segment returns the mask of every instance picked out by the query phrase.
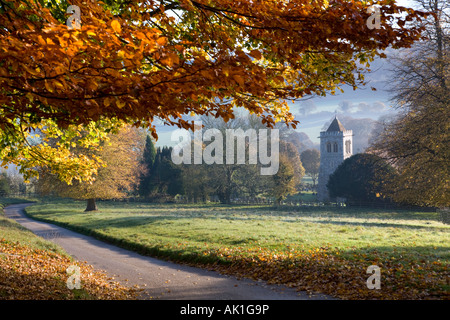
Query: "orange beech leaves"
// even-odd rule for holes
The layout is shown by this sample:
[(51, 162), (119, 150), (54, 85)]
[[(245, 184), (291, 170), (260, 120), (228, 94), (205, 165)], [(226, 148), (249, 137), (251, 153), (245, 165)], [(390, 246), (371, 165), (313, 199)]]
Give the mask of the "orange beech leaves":
[[(74, 262), (69, 257), (46, 250), (32, 248), (16, 243), (11, 242), (0, 238), (0, 300), (8, 299), (17, 300), (40, 300), (93, 299), (110, 300), (135, 299), (138, 291), (137, 289), (124, 287), (110, 279), (104, 274), (81, 262)], [(69, 290), (66, 283), (70, 275), (65, 271), (72, 265), (79, 266), (81, 285), (79, 290)]]
[(186, 114), (213, 114), (226, 120), (233, 117), (232, 107), (239, 106), (259, 115), (269, 127), (276, 121), (296, 124), (285, 102), (286, 99), (297, 99), (310, 95), (326, 95), (345, 83), (355, 87), (364, 83), (362, 63), (370, 62), (375, 56), (384, 56), (380, 51), (390, 46), (394, 48), (406, 47), (419, 38), (421, 29), (418, 24), (423, 14), (394, 4), (389, 0), (378, 1), (381, 13), (381, 29), (370, 29), (365, 25), (369, 15), (367, 8), (373, 2), (342, 0), (321, 1), (299, 0), (289, 1), (251, 0), (232, 1), (228, 0), (118, 1), (73, 0), (70, 4), (80, 7), (81, 28), (70, 29), (65, 24), (68, 14), (61, 18), (66, 8), (52, 8), (49, 1), (18, 1), (2, 0), (0, 10), (0, 129), (6, 130), (14, 119), (29, 127), (43, 119), (51, 119), (64, 128), (71, 124), (85, 124), (107, 118), (113, 118), (152, 128), (154, 118), (161, 118), (165, 123), (187, 128), (193, 125), (180, 118)]
[[(204, 252), (204, 255), (211, 255), (221, 259), (226, 264), (213, 264), (210, 268), (224, 273), (256, 280), (260, 279), (272, 284), (283, 284), (301, 291), (305, 291), (311, 294), (318, 293), (327, 294), (336, 298), (356, 300), (374, 299), (381, 300), (400, 300), (449, 299), (446, 287), (448, 287), (449, 270), (445, 262), (437, 261), (430, 262), (425, 259), (409, 259), (405, 257), (399, 258), (373, 249), (365, 253), (351, 250), (347, 252), (331, 247), (324, 247), (307, 250), (294, 250), (278, 251), (265, 248), (258, 248), (246, 249), (238, 248), (222, 248)], [(381, 270), (381, 290), (367, 288), (367, 279), (371, 276), (366, 272), (369, 265), (377, 265)]]

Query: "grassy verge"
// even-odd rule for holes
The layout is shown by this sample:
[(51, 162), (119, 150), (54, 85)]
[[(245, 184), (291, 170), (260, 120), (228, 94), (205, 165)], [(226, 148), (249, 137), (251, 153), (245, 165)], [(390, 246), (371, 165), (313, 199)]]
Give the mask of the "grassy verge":
[[(63, 249), (52, 242), (40, 238), (13, 220), (6, 218), (3, 213), (3, 209), (6, 205), (28, 202), (24, 199), (8, 198), (0, 198), (0, 300), (23, 300), (43, 300), (104, 299), (125, 299), (133, 297), (135, 290), (131, 290), (111, 281), (106, 275), (95, 270), (90, 266), (72, 259)], [(79, 266), (81, 285), (80, 289), (69, 289), (66, 282), (70, 276), (66, 271), (71, 266)]]
[[(29, 207), (26, 212), (35, 218), (53, 222), (141, 253), (210, 268), (239, 276), (265, 280), (275, 283), (281, 283), (303, 290), (320, 292), (348, 299), (444, 299), (448, 297), (450, 227), (439, 222), (439, 213), (315, 207), (278, 210), (267, 206), (177, 205), (101, 202), (99, 212), (83, 213), (85, 202), (61, 200)], [(371, 264), (381, 268), (381, 290), (368, 290), (366, 281), (369, 276), (366, 271)]]

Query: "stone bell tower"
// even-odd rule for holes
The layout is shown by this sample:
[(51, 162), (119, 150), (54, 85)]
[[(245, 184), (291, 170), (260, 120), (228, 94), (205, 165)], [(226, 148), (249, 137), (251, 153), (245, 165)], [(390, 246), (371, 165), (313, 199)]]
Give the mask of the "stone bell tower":
[(330, 200), (327, 187), (326, 187), (329, 177), (344, 160), (352, 156), (352, 137), (353, 135), (352, 130), (346, 130), (336, 116), (326, 131), (320, 132), (320, 164), (318, 182), (318, 190), (317, 199), (320, 201), (328, 201)]

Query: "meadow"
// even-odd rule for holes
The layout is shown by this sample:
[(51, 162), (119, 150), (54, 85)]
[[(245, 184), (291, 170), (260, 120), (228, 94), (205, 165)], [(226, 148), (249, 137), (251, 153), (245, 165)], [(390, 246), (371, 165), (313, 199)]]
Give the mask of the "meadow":
[[(61, 199), (48, 202), (42, 202), (27, 208), (27, 213), (34, 218), (55, 223), (141, 253), (174, 261), (203, 267), (238, 276), (264, 280), (273, 283), (282, 283), (300, 290), (325, 293), (345, 299), (448, 299), (450, 249), (450, 226), (439, 221), (439, 213), (338, 207), (274, 207), (266, 205), (172, 204), (154, 204), (105, 201), (99, 202), (99, 211), (83, 213), (85, 202)], [(366, 271), (371, 264), (381, 267), (381, 290), (368, 289), (366, 281), (370, 275)]]

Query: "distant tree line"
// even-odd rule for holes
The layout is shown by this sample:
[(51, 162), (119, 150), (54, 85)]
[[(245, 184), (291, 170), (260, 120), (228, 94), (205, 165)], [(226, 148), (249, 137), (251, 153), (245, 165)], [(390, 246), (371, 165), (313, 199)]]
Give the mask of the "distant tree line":
[(23, 177), (19, 174), (15, 172), (10, 172), (4, 171), (0, 173), (0, 196), (3, 197), (10, 195), (26, 194), (29, 190), (28, 185), (24, 181)]
[[(279, 145), (279, 167), (277, 173), (273, 175), (260, 175), (261, 164), (251, 164), (247, 159), (245, 164), (227, 164), (224, 158), (223, 164), (208, 164), (204, 163), (198, 164), (174, 164), (171, 159), (172, 147), (155, 148), (153, 140), (147, 136), (143, 159), (143, 166), (145, 170), (140, 178), (139, 195), (144, 198), (156, 201), (162, 201), (174, 196), (181, 196), (188, 202), (202, 202), (214, 200), (224, 203), (231, 203), (232, 199), (246, 197), (254, 199), (264, 197), (273, 198), (275, 203), (280, 203), (289, 195), (297, 193), (301, 185), (301, 180), (305, 173), (298, 150), (291, 142), (281, 139)], [(214, 128), (225, 134), (225, 130), (239, 128), (243, 130), (252, 129), (267, 129), (254, 117), (250, 116), (235, 119), (225, 122), (220, 119), (203, 118), (202, 123), (205, 130)], [(245, 154), (250, 154), (248, 139), (245, 145)], [(203, 142), (202, 148), (208, 147), (208, 142)], [(287, 133), (281, 129), (282, 135)]]

